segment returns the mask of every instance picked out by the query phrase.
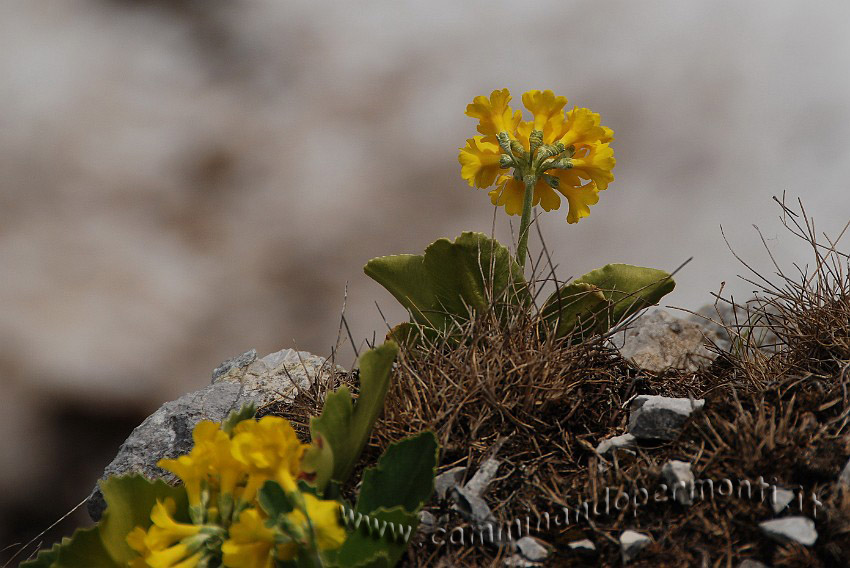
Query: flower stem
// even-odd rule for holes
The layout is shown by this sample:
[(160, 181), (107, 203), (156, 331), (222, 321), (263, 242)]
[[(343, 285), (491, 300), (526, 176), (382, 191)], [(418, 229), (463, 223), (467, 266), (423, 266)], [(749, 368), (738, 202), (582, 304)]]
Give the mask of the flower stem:
[(530, 226), (534, 187), (537, 181), (536, 176), (529, 174), (524, 177), (525, 190), (517, 250), (517, 262), (524, 271), (524, 267), (527, 251), (527, 245)]

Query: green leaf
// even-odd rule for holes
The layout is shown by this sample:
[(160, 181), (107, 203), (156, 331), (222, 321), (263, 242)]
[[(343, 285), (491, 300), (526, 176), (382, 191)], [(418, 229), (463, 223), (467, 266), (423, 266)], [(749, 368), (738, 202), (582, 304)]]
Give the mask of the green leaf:
[(381, 509), (371, 512), (368, 516), (352, 511), (348, 511), (349, 527), (350, 531), (345, 542), (331, 557), (330, 565), (342, 568), (389, 568), (396, 565), (406, 550), (410, 539), (415, 535), (418, 524), (418, 514), (405, 511), (400, 506), (390, 509)]
[(127, 563), (121, 563), (112, 558), (104, 547), (99, 532), (99, 526), (82, 529), (77, 529), (72, 536), (63, 538), (61, 542), (56, 544), (49, 550), (42, 550), (35, 559), (20, 564), (20, 568), (114, 568), (125, 567)]
[[(311, 417), (311, 434), (314, 440), (321, 439), (329, 445), (333, 454), (331, 479), (343, 484), (347, 480), (370, 436), (374, 424), (383, 409), (384, 401), (389, 385), (392, 365), (398, 352), (398, 346), (393, 342), (389, 341), (378, 347), (363, 354), (360, 358), (360, 393), (355, 406), (348, 388), (344, 386), (326, 397), (325, 404), (320, 417)], [(317, 478), (323, 478), (326, 474), (317, 472)]]
[(362, 485), (356, 507), (357, 512), (369, 513), (380, 508), (389, 509), (396, 506), (401, 506), (408, 512), (417, 513), (430, 498), (434, 487), (434, 478), (438, 461), (439, 446), (435, 435), (430, 430), (390, 445), (378, 462), (377, 466), (366, 470), (363, 476)]
[(173, 498), (177, 504), (176, 520), (188, 523), (188, 517), (184, 516), (187, 506), (185, 488), (171, 486), (161, 480), (152, 481), (141, 475), (136, 474), (125, 476), (112, 476), (100, 482), (100, 487), (107, 505), (100, 522), (94, 527), (76, 530), (71, 537), (66, 537), (50, 549), (41, 551), (35, 559), (21, 564), (24, 568), (124, 568), (136, 554), (125, 541), (127, 536), (137, 525), (147, 529), (151, 524), (150, 513), (157, 500)]
[(227, 434), (230, 435), (234, 427), (241, 421), (253, 418), (256, 413), (256, 407), (252, 402), (244, 405), (238, 410), (231, 411), (222, 423), (221, 426), (221, 430)]
[(555, 331), (557, 338), (572, 334), (578, 339), (594, 333), (603, 333), (636, 312), (655, 304), (664, 296), (673, 290), (675, 283), (669, 273), (660, 270), (623, 264), (610, 264), (586, 274), (578, 279), (563, 286), (546, 301), (542, 310), (545, 319)]
[(62, 539), (62, 543), (56, 543), (49, 549), (43, 549), (39, 551), (35, 558), (23, 562), (19, 564), (19, 568), (51, 568), (58, 559), (60, 548), (69, 541), (72, 539), (66, 537)]
[(379, 460), (377, 466), (367, 469), (364, 473), (358, 500), (354, 510), (345, 510), (344, 516), (350, 534), (336, 556), (338, 565), (343, 567), (364, 566), (394, 566), (404, 554), (411, 536), (415, 534), (418, 523), (418, 513), (431, 496), (433, 491), (439, 448), (435, 435), (431, 432), (424, 432), (391, 445)]
[(258, 501), (260, 506), (267, 515), (272, 519), (277, 519), (281, 516), (291, 512), (293, 509), (293, 505), (290, 499), (280, 485), (274, 481), (269, 480), (264, 483), (262, 487), (258, 492)]
[(320, 433), (314, 433), (312, 442), (306, 451), (302, 460), (301, 466), (302, 470), (310, 484), (323, 491), (328, 485), (334, 470), (334, 460), (333, 451), (330, 444), (326, 442)]
[(440, 331), (447, 331), (453, 319), (466, 320), (471, 311), (485, 312), (495, 301), (507, 301), (511, 303), (528, 303), (529, 297), (521, 268), (512, 257), (508, 249), (482, 233), (465, 232), (453, 242), (444, 238), (436, 241), (426, 248), (424, 255), (400, 255), (380, 257), (370, 260), (364, 268), (364, 272), (383, 286), (408, 310), (415, 321)]
[(107, 506), (99, 525), (101, 537), (105, 551), (123, 567), (137, 554), (126, 543), (126, 537), (137, 525), (146, 529), (151, 525), (150, 514), (157, 500), (163, 501), (167, 498), (173, 498), (177, 506), (175, 520), (182, 522), (190, 522), (187, 514), (188, 506), (185, 489), (181, 486), (172, 486), (161, 480), (152, 481), (141, 475), (136, 474), (124, 476), (112, 476), (100, 482), (100, 487), (105, 499)]

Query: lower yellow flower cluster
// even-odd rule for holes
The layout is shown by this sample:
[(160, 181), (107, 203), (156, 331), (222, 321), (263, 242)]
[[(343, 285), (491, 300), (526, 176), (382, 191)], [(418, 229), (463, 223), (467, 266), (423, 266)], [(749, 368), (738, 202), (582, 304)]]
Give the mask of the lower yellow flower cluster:
[[(258, 421), (252, 419), (240, 421), (230, 434), (223, 431), (220, 424), (208, 421), (200, 422), (193, 431), (194, 447), (190, 453), (177, 458), (161, 460), (158, 465), (180, 478), (186, 491), (188, 510), (180, 511), (173, 499), (157, 502), (150, 515), (152, 523), (149, 528), (137, 527), (127, 536), (127, 543), (140, 555), (129, 564), (133, 568), (190, 568), (221, 565), (230, 568), (273, 568), (275, 562), (295, 559), (304, 550), (313, 552), (338, 548), (346, 538), (340, 522), (339, 502), (321, 499), (300, 490), (297, 481), (301, 474), (301, 461), (308, 446), (300, 442), (288, 421), (267, 415)], [(269, 519), (258, 503), (258, 492), (268, 480), (277, 483), (286, 495), (291, 509), (279, 519)]]

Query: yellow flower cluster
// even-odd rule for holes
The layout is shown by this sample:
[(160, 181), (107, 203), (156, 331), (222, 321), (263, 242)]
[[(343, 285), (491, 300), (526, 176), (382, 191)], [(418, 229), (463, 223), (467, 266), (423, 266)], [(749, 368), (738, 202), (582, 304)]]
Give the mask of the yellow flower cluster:
[[(157, 503), (151, 513), (152, 525), (147, 529), (138, 526), (127, 536), (127, 543), (140, 555), (129, 564), (133, 568), (191, 568), (209, 565), (214, 558), (227, 568), (273, 568), (276, 560), (292, 560), (304, 546), (327, 550), (339, 547), (345, 539), (345, 532), (340, 523), (339, 504), (335, 501), (318, 499), (313, 494), (300, 492), (296, 481), (301, 474), (301, 461), (307, 447), (299, 441), (290, 423), (282, 418), (267, 416), (257, 421), (251, 419), (240, 421), (229, 435), (216, 423), (202, 420), (193, 431), (194, 446), (190, 453), (177, 458), (161, 460), (158, 465), (179, 477), (185, 487), (189, 508), (187, 512), (177, 510), (175, 502), (169, 499)], [(293, 503), (293, 509), (279, 525), (266, 523), (267, 517), (257, 503), (257, 493), (266, 481), (277, 482)]]
[[(493, 91), (490, 97), (478, 96), (467, 106), (466, 115), (479, 119), (478, 131), (481, 135), (468, 139), (459, 154), (462, 176), (472, 187), (485, 188), (496, 185), (489, 193), (493, 205), (504, 206), (508, 215), (522, 214), (525, 188), (523, 176), (531, 166), (537, 147), (556, 148), (534, 164), (536, 180), (532, 202), (547, 211), (560, 208), (562, 195), (567, 199), (569, 206), (567, 221), (573, 224), (589, 214), (589, 206), (598, 202), (598, 192), (607, 188), (613, 177), (615, 158), (610, 144), (613, 140), (613, 130), (600, 124), (600, 115), (584, 107), (563, 112), (568, 100), (549, 91), (530, 90), (522, 96), (523, 105), (534, 115), (532, 120), (523, 122), (521, 110), (513, 111), (509, 105), (511, 98), (508, 89)], [(543, 133), (534, 149), (533, 132)]]

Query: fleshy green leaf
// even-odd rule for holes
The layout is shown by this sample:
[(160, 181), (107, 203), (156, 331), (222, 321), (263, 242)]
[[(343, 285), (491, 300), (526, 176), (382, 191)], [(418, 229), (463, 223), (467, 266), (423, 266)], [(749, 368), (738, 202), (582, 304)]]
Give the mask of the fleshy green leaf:
[(347, 511), (348, 517), (349, 532), (345, 542), (331, 557), (330, 565), (342, 568), (390, 568), (395, 566), (406, 550), (410, 539), (415, 535), (418, 524), (418, 516), (399, 507), (388, 509), (381, 509), (371, 512), (368, 516), (354, 511)]
[(267, 515), (272, 519), (276, 519), (283, 515), (292, 511), (293, 507), (290, 499), (285, 492), (277, 482), (269, 480), (264, 483), (262, 487), (258, 492), (258, 501), (260, 506)]
[[(323, 442), (329, 444), (333, 454), (333, 472), (330, 478), (341, 483), (348, 478), (369, 438), (374, 424), (383, 409), (384, 401), (389, 385), (391, 369), (399, 348), (394, 342), (389, 341), (378, 347), (363, 354), (360, 358), (360, 393), (355, 405), (348, 388), (344, 386), (327, 396), (321, 416), (311, 418), (311, 434), (314, 440), (321, 438)], [(317, 473), (317, 478), (321, 478), (325, 475)]]
[(49, 549), (43, 549), (39, 551), (35, 558), (22, 562), (19, 566), (19, 568), (51, 568), (58, 559), (60, 549), (66, 542), (72, 540), (66, 537), (62, 539), (62, 543), (56, 543)]
[(578, 279), (563, 286), (546, 301), (543, 308), (544, 317), (555, 331), (557, 338), (571, 334), (579, 338), (595, 333), (603, 333), (632, 314), (657, 303), (664, 296), (673, 290), (675, 284), (670, 274), (660, 270), (623, 264), (610, 264), (586, 274)]
[(389, 509), (396, 506), (402, 506), (406, 511), (416, 513), (430, 498), (433, 491), (439, 448), (435, 435), (430, 430), (390, 445), (379, 460), (377, 466), (365, 470), (356, 508), (359, 512), (368, 513), (381, 508)]
[(333, 451), (330, 444), (326, 443), (320, 432), (314, 432), (311, 444), (306, 451), (302, 460), (301, 466), (302, 470), (310, 484), (319, 489), (323, 489), (327, 487), (334, 470), (334, 460)]
[(230, 435), (236, 425), (241, 421), (253, 418), (256, 413), (256, 407), (252, 402), (244, 405), (238, 410), (231, 411), (222, 423), (221, 426), (221, 430), (227, 434)]
[(188, 518), (179, 514), (186, 511), (187, 501), (184, 488), (171, 486), (161, 480), (151, 481), (140, 474), (124, 476), (112, 476), (100, 482), (100, 487), (107, 505), (105, 512), (97, 526), (85, 529), (79, 529), (70, 537), (66, 537), (50, 549), (41, 551), (35, 559), (21, 564), (24, 568), (124, 568), (136, 554), (125, 541), (127, 536), (137, 525), (147, 529), (151, 524), (150, 513), (157, 500), (172, 498), (177, 504), (176, 521), (188, 522)]
[(107, 505), (106, 509), (99, 524), (100, 534), (105, 550), (122, 566), (126, 566), (128, 561), (137, 555), (126, 542), (126, 537), (137, 525), (147, 529), (151, 524), (150, 516), (152, 509), (158, 500), (163, 501), (170, 496), (177, 505), (175, 520), (182, 522), (189, 522), (186, 492), (182, 486), (172, 486), (161, 480), (151, 481), (140, 474), (124, 476), (114, 476), (100, 482), (100, 487)]
[(126, 566), (126, 563), (120, 563), (111, 557), (104, 547), (99, 532), (99, 526), (82, 529), (77, 529), (72, 536), (63, 538), (61, 542), (56, 544), (49, 550), (42, 550), (35, 559), (20, 564), (20, 568), (118, 568)]
[(424, 432), (391, 445), (379, 460), (377, 466), (367, 469), (364, 473), (356, 508), (344, 512), (349, 533), (348, 537), (336, 556), (337, 565), (344, 567), (365, 566), (393, 566), (399, 561), (418, 525), (418, 513), (431, 496), (433, 491), (439, 448), (435, 435), (431, 432)]
[(521, 268), (512, 257), (508, 249), (482, 233), (465, 232), (453, 242), (444, 238), (436, 241), (426, 248), (424, 255), (401, 255), (380, 257), (370, 260), (364, 268), (365, 273), (386, 288), (411, 314), (414, 320), (425, 326), (441, 331), (447, 330), (453, 319), (467, 320), (471, 311), (486, 311), (495, 300), (516, 303), (529, 301), (528, 294)]

